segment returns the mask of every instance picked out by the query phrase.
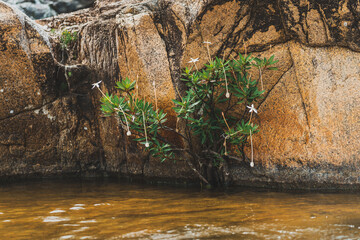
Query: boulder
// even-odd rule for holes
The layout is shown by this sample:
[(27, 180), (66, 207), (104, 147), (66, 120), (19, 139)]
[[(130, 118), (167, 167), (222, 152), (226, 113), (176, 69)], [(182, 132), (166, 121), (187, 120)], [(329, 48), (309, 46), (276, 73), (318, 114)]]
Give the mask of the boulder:
[[(78, 173), (85, 169), (93, 168), (97, 169), (101, 168), (101, 149), (96, 142), (94, 127), (91, 122), (91, 112), (89, 117), (81, 112), (86, 110), (86, 104), (82, 104), (84, 109), (79, 109), (81, 102), (80, 97), (73, 94), (65, 94), (61, 89), (68, 86), (64, 76), (64, 70), (53, 57), (51, 46), (48, 36), (42, 28), (22, 13), (1, 2), (0, 3), (0, 100), (1, 104), (0, 115), (0, 177), (17, 176), (23, 177), (33, 175), (39, 175), (46, 176)], [(92, 107), (90, 100), (88, 106)]]
[[(136, 175), (141, 177), (174, 179), (196, 179), (191, 169), (182, 161), (163, 164), (149, 156), (144, 150), (126, 137), (116, 120), (102, 117), (99, 108), (100, 93), (91, 90), (90, 83), (103, 80), (102, 90), (115, 93), (115, 80), (126, 77), (138, 80), (139, 96), (154, 102), (154, 93), (151, 87), (154, 80), (158, 88), (159, 106), (168, 111), (170, 124), (175, 125), (176, 120), (171, 100), (185, 88), (179, 77), (190, 58), (200, 58), (200, 65), (207, 61), (207, 50), (204, 41), (210, 41), (210, 55), (228, 58), (234, 57), (237, 53), (254, 52), (254, 55), (269, 56), (273, 54), (280, 60), (277, 66), (279, 71), (266, 73), (264, 99), (257, 104), (259, 114), (254, 118), (261, 130), (254, 138), (255, 167), (251, 168), (247, 160), (229, 163), (231, 181), (236, 185), (300, 188), (359, 188), (360, 179), (357, 175), (360, 161), (360, 113), (358, 109), (360, 99), (359, 72), (360, 53), (359, 2), (355, 0), (326, 2), (318, 0), (242, 1), (170, 1), (164, 0), (142, 1), (123, 1), (107, 0), (97, 2), (94, 8), (39, 21), (49, 29), (77, 31), (80, 36), (71, 51), (74, 58), (62, 62), (58, 48), (36, 43), (48, 56), (46, 63), (40, 62), (35, 72), (27, 71), (25, 76), (13, 74), (13, 88), (31, 91), (42, 81), (37, 78), (43, 77), (43, 85), (48, 92), (40, 91), (42, 99), (32, 93), (20, 94), (14, 90), (4, 109), (0, 111), (0, 128), (8, 129), (10, 117), (15, 125), (24, 126), (34, 121), (22, 111), (30, 101), (40, 113), (33, 115), (51, 123), (41, 135), (36, 131), (25, 134), (25, 129), (19, 128), (13, 137), (10, 129), (4, 136), (0, 146), (7, 151), (0, 158), (13, 164), (13, 168), (25, 165), (30, 161), (24, 156), (30, 151), (22, 139), (31, 137), (33, 143), (37, 143), (38, 154), (45, 153), (40, 146), (47, 149), (46, 160), (52, 159), (56, 170), (47, 170), (49, 174), (72, 172), (87, 173), (91, 171), (126, 176)], [(33, 66), (34, 62), (28, 55), (37, 56), (39, 50), (24, 48), (29, 40), (20, 36), (27, 29), (20, 24), (19, 16), (0, 2), (0, 10), (14, 19), (12, 23), (0, 22), (0, 29), (6, 33), (0, 36), (13, 36), (14, 42), (2, 37), (0, 46), (6, 46), (0, 53), (11, 57), (12, 61), (22, 61), (18, 65), (22, 70), (28, 64)], [(1, 82), (14, 65), (2, 65)], [(28, 29), (28, 36), (35, 36), (39, 32), (38, 27)], [(46, 75), (40, 71), (52, 70), (61, 74)], [(15, 173), (4, 169), (1, 175), (11, 175)], [(8, 157), (11, 153), (18, 156), (16, 162)], [(49, 138), (49, 145), (44, 145), (44, 137)], [(4, 142), (12, 140), (18, 143), (10, 145)], [(65, 84), (65, 91), (55, 88)], [(9, 114), (12, 109), (17, 118)], [(25, 168), (21, 174), (31, 172)], [(248, 146), (245, 153), (249, 156)], [(42, 175), (45, 170), (38, 170)], [(26, 84), (30, 88), (21, 87)]]

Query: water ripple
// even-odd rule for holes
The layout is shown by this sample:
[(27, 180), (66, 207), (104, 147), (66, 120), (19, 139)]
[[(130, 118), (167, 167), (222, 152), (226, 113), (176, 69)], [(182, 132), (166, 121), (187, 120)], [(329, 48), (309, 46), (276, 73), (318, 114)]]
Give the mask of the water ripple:
[(62, 213), (67, 212), (65, 210), (57, 209), (55, 210), (54, 210), (50, 212), (51, 214), (56, 213)]
[(64, 235), (66, 236), (62, 236), (58, 239), (62, 240), (65, 239), (71, 239), (75, 237), (74, 235)]
[(70, 210), (81, 210), (86, 209), (82, 207), (78, 207), (74, 206), (75, 207), (71, 207)]
[(81, 223), (94, 223), (98, 222), (94, 219), (90, 219), (92, 220), (85, 220), (79, 222)]
[(43, 221), (44, 222), (52, 223), (65, 221), (69, 221), (71, 219), (69, 218), (60, 217), (54, 216), (47, 216), (49, 217), (45, 217)]

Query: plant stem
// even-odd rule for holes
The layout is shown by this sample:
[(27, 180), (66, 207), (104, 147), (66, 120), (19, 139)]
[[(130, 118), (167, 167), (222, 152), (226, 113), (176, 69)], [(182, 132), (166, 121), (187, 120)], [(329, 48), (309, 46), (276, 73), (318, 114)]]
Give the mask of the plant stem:
[(172, 128), (171, 128), (167, 126), (163, 126), (161, 125), (162, 128), (173, 132), (178, 135), (184, 139), (189, 142), (189, 139), (183, 135)]
[(222, 111), (222, 115), (226, 125), (227, 126), (229, 131), (231, 131), (230, 127), (229, 126), (225, 117), (224, 113)]
[(225, 93), (226, 98), (229, 98), (230, 96), (228, 89), (228, 86), (226, 74), (225, 69), (223, 64), (223, 70), (225, 81), (226, 91), (226, 95)]
[(145, 118), (144, 111), (142, 111), (143, 117), (144, 130), (145, 134), (146, 141), (146, 145), (148, 145), (147, 131), (146, 128)]
[(259, 68), (259, 72), (261, 84), (262, 90), (263, 92), (264, 89), (262, 77), (262, 70), (263, 69)]
[(154, 89), (155, 100), (156, 112), (158, 112), (158, 107), (157, 96), (156, 85), (155, 81), (153, 81), (153, 85)]
[(199, 172), (194, 166), (187, 158), (186, 161), (190, 167), (198, 176), (202, 181), (208, 184), (210, 183), (199, 173)]
[(198, 72), (198, 68), (195, 62), (194, 63), (195, 67)]
[(250, 134), (251, 148), (251, 166), (253, 166), (253, 147), (252, 136), (252, 132), (250, 129)]
[(208, 43), (206, 44), (207, 50), (209, 61), (210, 63), (212, 61), (209, 48), (209, 44)]

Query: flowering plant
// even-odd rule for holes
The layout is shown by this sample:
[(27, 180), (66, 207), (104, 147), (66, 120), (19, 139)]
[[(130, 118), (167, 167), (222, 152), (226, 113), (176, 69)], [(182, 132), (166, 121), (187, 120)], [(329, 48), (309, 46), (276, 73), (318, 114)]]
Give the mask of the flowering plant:
[[(175, 129), (169, 127), (166, 123), (166, 113), (162, 110), (158, 109), (156, 95), (156, 84), (154, 80), (153, 84), (155, 99), (155, 105), (139, 98), (134, 92), (136, 86), (136, 82), (126, 78), (116, 83), (116, 87), (120, 90), (121, 95), (111, 95), (102, 92), (99, 86), (100, 82), (92, 85), (98, 88), (103, 95), (101, 109), (105, 116), (117, 115), (121, 124), (129, 136), (145, 146), (152, 156), (164, 161), (168, 159), (175, 159), (179, 157), (178, 153), (182, 153), (186, 161), (202, 181), (208, 184), (227, 184), (229, 175), (227, 161), (231, 159), (246, 161), (246, 156), (242, 159), (235, 156), (244, 156), (244, 148), (250, 138), (251, 150), (250, 166), (254, 167), (252, 141), (252, 135), (258, 132), (258, 126), (252, 122), (253, 113), (258, 113), (253, 104), (263, 97), (264, 90), (258, 90), (258, 83), (262, 81), (263, 73), (267, 70), (277, 70), (270, 66), (276, 63), (273, 55), (268, 59), (255, 58), (250, 55), (244, 55), (239, 54), (239, 58), (226, 61), (219, 58), (212, 59), (209, 54), (209, 61), (200, 70), (197, 66), (198, 58), (190, 60), (191, 67), (185, 68), (181, 80), (187, 85), (181, 94), (177, 88), (178, 98), (173, 100), (175, 105), (173, 109), (177, 115), (178, 121)], [(175, 143), (168, 140), (165, 135), (166, 131), (173, 131), (182, 141)], [(254, 67), (259, 70), (258, 78), (252, 78), (248, 71)], [(207, 49), (210, 43), (206, 41)]]

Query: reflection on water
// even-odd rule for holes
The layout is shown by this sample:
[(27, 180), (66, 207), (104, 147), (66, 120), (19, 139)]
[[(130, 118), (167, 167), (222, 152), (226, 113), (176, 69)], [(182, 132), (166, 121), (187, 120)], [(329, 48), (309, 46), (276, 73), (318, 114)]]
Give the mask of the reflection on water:
[(0, 239), (164, 239), (330, 239), (358, 239), (360, 235), (360, 194), (291, 193), (243, 190), (229, 191), (201, 191), (197, 189), (188, 189), (129, 184), (113, 181), (75, 181), (51, 181), (4, 184), (0, 186)]

